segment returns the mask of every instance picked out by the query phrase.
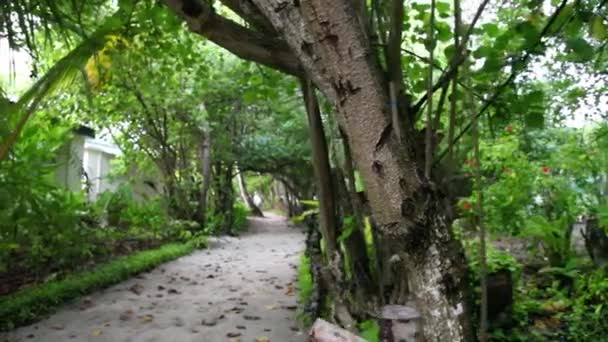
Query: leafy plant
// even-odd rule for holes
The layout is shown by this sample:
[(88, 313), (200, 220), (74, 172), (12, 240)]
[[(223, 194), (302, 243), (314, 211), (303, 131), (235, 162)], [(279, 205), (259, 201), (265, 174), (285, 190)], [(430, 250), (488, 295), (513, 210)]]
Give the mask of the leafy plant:
[(573, 220), (568, 214), (562, 214), (557, 220), (551, 221), (544, 217), (539, 215), (535, 215), (528, 219), (528, 224), (521, 234), (524, 237), (533, 238), (541, 242), (545, 253), (548, 258), (551, 265), (555, 267), (564, 266), (571, 256), (570, 244), (570, 240), (572, 229)]
[(376, 320), (365, 320), (359, 324), (359, 328), (361, 337), (366, 341), (371, 342), (380, 342), (380, 326)]

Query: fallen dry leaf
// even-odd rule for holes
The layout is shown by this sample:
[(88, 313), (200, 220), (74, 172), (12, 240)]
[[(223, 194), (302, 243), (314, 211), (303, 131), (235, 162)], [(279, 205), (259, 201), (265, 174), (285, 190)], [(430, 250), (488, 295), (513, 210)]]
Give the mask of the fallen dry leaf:
[(65, 329), (65, 326), (62, 324), (53, 324), (55, 325), (51, 325), (50, 328), (54, 330), (61, 330)]
[(133, 310), (129, 309), (120, 314), (119, 319), (123, 321), (128, 321), (132, 319), (134, 315), (134, 314)]
[(273, 305), (267, 305), (264, 307), (268, 310), (275, 310), (279, 308), (279, 306), (275, 304)]
[(91, 336), (99, 336), (103, 334), (102, 330), (98, 329), (93, 329), (91, 332)]
[(137, 295), (140, 295), (143, 291), (144, 288), (142, 284), (137, 283), (135, 284), (129, 288), (130, 291)]
[(154, 320), (154, 316), (152, 315), (148, 314), (146, 315), (145, 315), (141, 317), (144, 323), (145, 322), (150, 322)]
[(268, 337), (264, 336), (259, 336), (261, 337), (256, 337), (254, 340), (254, 342), (270, 342), (270, 339)]

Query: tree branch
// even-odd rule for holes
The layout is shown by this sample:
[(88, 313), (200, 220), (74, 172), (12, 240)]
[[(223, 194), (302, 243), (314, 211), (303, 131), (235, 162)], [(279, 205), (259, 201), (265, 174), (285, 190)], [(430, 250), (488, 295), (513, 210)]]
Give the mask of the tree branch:
[[(542, 42), (542, 38), (548, 33), (551, 26), (565, 6), (569, 0), (563, 0), (547, 22), (543, 29), (539, 35), (535, 44), (526, 51), (523, 56), (516, 61), (512, 63), (512, 71), (508, 78), (496, 88), (496, 90), (493, 94), (483, 105), (474, 118), (476, 119), (483, 115), (490, 106), (499, 98), (502, 93), (514, 80), (519, 73), (520, 72), (525, 69), (527, 63), (532, 55), (531, 51), (534, 51), (537, 46)], [(459, 133), (453, 140), (448, 142), (450, 144), (456, 144), (468, 130), (472, 128), (473, 123), (471, 120)], [(435, 161), (436, 164), (444, 157), (447, 152), (446, 149), (440, 153)]]
[(241, 58), (268, 66), (294, 76), (302, 76), (302, 71), (297, 59), (284, 41), (266, 34), (246, 28), (220, 15), (217, 15), (211, 5), (199, 0), (163, 0), (167, 6), (186, 21), (191, 31), (200, 34), (220, 46), (228, 50)]
[(229, 8), (256, 29), (265, 33), (269, 34), (276, 35), (276, 31), (270, 22), (259, 11), (252, 3), (248, 1), (238, 0), (219, 0), (222, 4)]
[[(468, 55), (468, 51), (466, 48), (468, 42), (477, 22), (489, 1), (490, 0), (484, 0), (479, 7), (459, 47), (456, 48), (456, 52), (451, 60), (449, 68), (444, 72), (436, 83), (432, 88), (431, 95), (437, 90), (443, 87), (454, 75), (456, 70), (465, 60)], [(417, 112), (428, 99), (430, 94), (426, 93), (413, 107), (413, 111)]]

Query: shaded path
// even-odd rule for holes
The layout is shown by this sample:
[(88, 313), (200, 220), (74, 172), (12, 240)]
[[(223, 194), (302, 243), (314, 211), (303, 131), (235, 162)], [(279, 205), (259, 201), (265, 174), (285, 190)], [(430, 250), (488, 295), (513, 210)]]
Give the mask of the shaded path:
[(287, 227), (283, 217), (267, 213), (267, 218), (250, 218), (250, 233), (238, 238), (221, 238), (213, 240), (208, 250), (201, 250), (163, 265), (129, 280), (93, 294), (67, 306), (48, 318), (33, 325), (21, 328), (5, 336), (10, 341), (99, 341), (110, 342), (131, 341), (144, 342), (161, 341), (180, 342), (251, 341), (294, 342), (306, 341), (306, 334), (298, 331), (296, 327), (296, 268), (300, 254), (304, 247), (304, 234), (300, 230)]

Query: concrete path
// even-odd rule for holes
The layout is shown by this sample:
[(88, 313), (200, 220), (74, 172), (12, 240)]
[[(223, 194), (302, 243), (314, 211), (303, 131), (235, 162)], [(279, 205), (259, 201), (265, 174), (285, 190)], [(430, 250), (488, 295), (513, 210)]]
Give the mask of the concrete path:
[(204, 342), (228, 341), (255, 342), (302, 342), (307, 340), (306, 334), (298, 330), (296, 320), (296, 269), (299, 257), (304, 248), (304, 235), (301, 230), (287, 227), (283, 217), (268, 213), (266, 218), (250, 218), (250, 232), (239, 238), (220, 238), (212, 241), (210, 249), (202, 250), (160, 266), (153, 270), (69, 304), (54, 315), (33, 325), (21, 328), (0, 337), (10, 341), (79, 341), (110, 342), (132, 341), (143, 342), (187, 342), (191, 341)]

